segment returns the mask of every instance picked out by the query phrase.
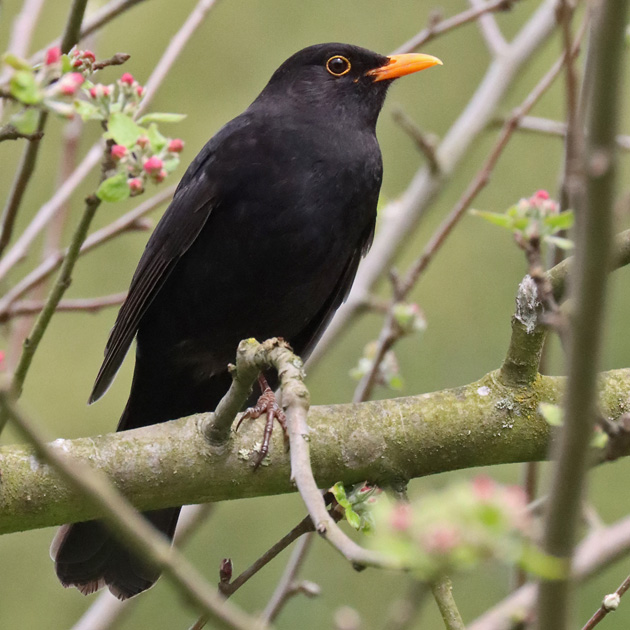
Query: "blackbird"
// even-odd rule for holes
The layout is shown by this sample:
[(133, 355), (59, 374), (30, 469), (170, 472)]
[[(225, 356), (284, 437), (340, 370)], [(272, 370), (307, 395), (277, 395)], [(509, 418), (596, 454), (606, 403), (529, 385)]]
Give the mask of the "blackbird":
[[(241, 339), (283, 337), (302, 358), (307, 356), (350, 289), (361, 258), (372, 242), (383, 164), (374, 129), (391, 80), (441, 63), (437, 58), (422, 54), (384, 56), (353, 45), (329, 43), (308, 47), (291, 56), (274, 73), (265, 88), (245, 112), (224, 126), (204, 147), (186, 170), (170, 205), (149, 239), (111, 333), (89, 402), (99, 399), (110, 385), (133, 340), (137, 338), (136, 360), (130, 395), (117, 429), (121, 431), (213, 410), (232, 382), (227, 369)], [(88, 594), (105, 585), (120, 599), (130, 598), (155, 584), (160, 572), (115, 540), (101, 521), (90, 521), (61, 527), (51, 550), (60, 582)], [(146, 512), (145, 517), (169, 538), (173, 537), (180, 506)]]

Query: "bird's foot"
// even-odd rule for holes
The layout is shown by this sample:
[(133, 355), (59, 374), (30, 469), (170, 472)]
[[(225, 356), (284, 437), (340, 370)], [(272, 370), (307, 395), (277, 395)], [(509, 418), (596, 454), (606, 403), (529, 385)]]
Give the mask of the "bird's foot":
[(254, 466), (254, 470), (258, 468), (268, 453), (275, 420), (282, 426), (285, 448), (288, 448), (288, 431), (285, 413), (277, 401), (275, 394), (268, 384), (264, 376), (261, 373), (258, 380), (262, 393), (256, 404), (245, 411), (237, 423), (235, 431), (238, 431), (241, 424), (245, 419), (256, 419), (266, 414), (266, 420), (263, 434), (263, 438), (259, 453)]

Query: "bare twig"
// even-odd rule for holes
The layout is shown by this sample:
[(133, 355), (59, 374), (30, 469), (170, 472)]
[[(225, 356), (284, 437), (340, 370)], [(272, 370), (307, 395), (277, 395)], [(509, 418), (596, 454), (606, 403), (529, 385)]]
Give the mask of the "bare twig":
[(0, 281), (6, 277), (9, 272), (15, 265), (26, 257), (33, 241), (55, 215), (63, 209), (65, 203), (87, 175), (100, 160), (102, 153), (101, 143), (97, 143), (91, 149), (72, 174), (57, 190), (50, 200), (43, 205), (29, 224), (24, 230), (10, 250), (0, 260)]
[[(144, 216), (171, 198), (176, 186), (173, 185), (161, 191), (143, 202), (139, 206), (108, 225), (95, 232), (88, 237), (81, 248), (80, 254), (82, 255), (107, 242), (120, 234), (130, 230), (147, 228), (141, 221)], [(0, 321), (4, 318), (11, 307), (17, 300), (42, 282), (58, 269), (66, 256), (68, 250), (62, 250), (52, 254), (43, 262), (4, 295), (0, 301)]]
[(449, 577), (443, 576), (431, 584), (431, 589), (441, 614), (446, 630), (465, 630), (464, 624), (452, 594), (452, 585)]
[[(566, 134), (566, 123), (559, 121), (549, 119), (535, 116), (525, 116), (519, 123), (518, 130), (533, 132), (564, 138)], [(624, 151), (630, 151), (630, 136), (626, 135), (617, 135), (616, 140), (617, 146)], [(497, 123), (501, 124), (505, 121), (497, 120)]]
[(94, 71), (101, 70), (107, 67), (112, 66), (116, 66), (123, 65), (130, 57), (130, 55), (126, 53), (117, 53), (111, 57), (111, 58), (94, 63), (92, 67)]
[[(496, 57), (504, 53), (507, 47), (507, 43), (500, 30), (494, 16), (488, 13), (481, 14), (477, 22), (486, 44), (491, 54)], [(473, 8), (480, 9), (484, 6), (483, 0), (468, 0)]]
[[(621, 61), (624, 42), (625, 13), (628, 7), (628, 0), (618, 0), (600, 4), (595, 11), (589, 54), (593, 55), (592, 75), (593, 87), (587, 122), (588, 134), (584, 163), (586, 177), (584, 210), (577, 215), (573, 311), (568, 361), (568, 388), (565, 404), (565, 422), (561, 430), (558, 445), (558, 460), (553, 473), (543, 544), (545, 552), (565, 561), (570, 567), (579, 516), (591, 433), (596, 417), (598, 360), (603, 336), (602, 329), (608, 271), (611, 250), (616, 156), (615, 146), (622, 80)], [(541, 582), (539, 589), (538, 626), (540, 630), (563, 630), (568, 627), (570, 614), (569, 593), (573, 581), (568, 577), (563, 579)]]
[[(261, 617), (267, 623), (274, 621), (285, 604), (291, 596), (295, 594), (295, 579), (305, 559), (313, 539), (313, 535), (309, 533), (302, 538), (296, 545), (281, 577)], [(310, 524), (312, 527), (312, 522), (309, 517)]]
[(397, 107), (392, 112), (392, 116), (395, 122), (399, 124), (404, 131), (413, 139), (417, 147), (426, 158), (432, 174), (437, 175), (441, 169), (435, 153), (436, 147), (436, 143), (416, 125), (416, 124), (401, 108)]
[[(56, 308), (56, 312), (81, 312), (96, 313), (105, 308), (120, 305), (127, 296), (127, 292), (113, 294), (94, 298), (72, 299), (60, 301)], [(0, 321), (5, 321), (12, 318), (29, 316), (41, 312), (46, 305), (46, 300), (25, 300), (14, 303), (4, 315)]]
[[(12, 379), (12, 390), (15, 396), (19, 397), (22, 391), (23, 385), (34, 355), (53, 315), (59, 302), (70, 284), (75, 263), (78, 258), (80, 250), (92, 220), (101, 202), (96, 196), (91, 196), (86, 199), (86, 206), (82, 217), (73, 235), (68, 252), (61, 267), (59, 275), (34, 325), (30, 335), (25, 341), (23, 351)], [(3, 424), (0, 420), (0, 431)]]
[(43, 137), (45, 125), (48, 117), (47, 112), (39, 112), (37, 127), (33, 140), (29, 143), (25, 149), (10, 192), (4, 207), (2, 215), (0, 231), (0, 255), (1, 257), (11, 238), (16, 217), (23, 198), (36, 164), (40, 142)]
[(203, 22), (209, 11), (214, 7), (218, 0), (199, 0), (199, 1), (182, 26), (172, 39), (167, 48), (156, 65), (151, 75), (145, 85), (145, 90), (142, 102), (139, 107), (134, 116), (138, 117), (144, 112), (176, 60), (196, 30)]
[(0, 128), (0, 142), (9, 140), (26, 139), (30, 141), (36, 140), (40, 140), (43, 136), (43, 132), (25, 133), (19, 132), (12, 124), (8, 124)]
[[(218, 586), (220, 591), (226, 598), (231, 596), (236, 591), (280, 553), (301, 536), (314, 531), (312, 520), (307, 516), (303, 520), (271, 547), (247, 569), (236, 578), (228, 583), (222, 583)], [(263, 618), (268, 622), (274, 620), (267, 618), (263, 614)], [(304, 540), (311, 539), (307, 535)]]
[(516, 0), (495, 0), (483, 4), (479, 3), (479, 5), (461, 13), (431, 25), (421, 31), (412, 38), (396, 49), (395, 53), (398, 54), (413, 51), (429, 41), (449, 31), (474, 21), (482, 16), (493, 12), (509, 10)]
[(153, 564), (161, 568), (186, 599), (210, 616), (218, 627), (229, 629), (250, 630), (262, 627), (259, 623), (217, 595), (193, 566), (150, 525), (112, 485), (103, 474), (76, 460), (71, 460), (59, 449), (54, 449), (47, 445), (45, 439), (30, 421), (25, 418), (12, 403), (7, 392), (3, 390), (0, 394), (0, 405), (4, 416), (8, 417), (20, 435), (36, 448), (38, 457), (51, 464), (58, 472), (87, 501), (97, 506), (105, 512), (105, 519), (116, 535), (130, 544)]
[(620, 599), (630, 588), (630, 575), (619, 586), (614, 593), (606, 595), (600, 607), (583, 627), (582, 630), (593, 630), (599, 623), (609, 613), (614, 611), (619, 607)]

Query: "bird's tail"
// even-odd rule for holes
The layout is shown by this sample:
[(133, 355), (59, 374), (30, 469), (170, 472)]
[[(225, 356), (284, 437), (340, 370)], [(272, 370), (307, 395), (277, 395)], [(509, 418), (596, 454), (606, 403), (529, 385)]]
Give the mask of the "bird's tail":
[[(112, 594), (123, 600), (133, 596), (151, 587), (157, 581), (161, 570), (133, 553), (125, 546), (116, 540), (102, 521), (89, 521), (64, 526), (60, 528), (51, 545), (51, 556), (55, 563), (55, 567), (58, 578), (65, 587), (74, 586), (85, 595), (91, 594), (103, 586), (107, 586)], [(181, 507), (174, 507), (147, 512), (143, 515), (160, 531), (172, 540)]]

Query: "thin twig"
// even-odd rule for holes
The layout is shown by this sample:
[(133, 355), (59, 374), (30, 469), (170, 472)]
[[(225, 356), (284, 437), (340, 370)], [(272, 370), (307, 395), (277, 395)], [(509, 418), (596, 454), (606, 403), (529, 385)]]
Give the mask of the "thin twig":
[(173, 38), (159, 60), (145, 85), (144, 97), (134, 115), (135, 119), (144, 112), (175, 62), (196, 30), (203, 22), (208, 13), (216, 4), (218, 0), (200, 0), (197, 4)]
[[(126, 298), (127, 292), (113, 294), (94, 298), (72, 299), (60, 301), (56, 308), (56, 312), (81, 312), (96, 313), (105, 308), (120, 305)], [(46, 300), (23, 300), (13, 304), (3, 317), (1, 321), (5, 321), (13, 318), (29, 316), (41, 312), (46, 305)]]
[[(518, 130), (526, 132), (534, 132), (557, 137), (564, 138), (566, 134), (566, 124), (565, 122), (534, 116), (525, 116), (519, 123)], [(617, 135), (616, 140), (617, 146), (624, 151), (630, 151), (630, 136), (626, 135)], [(505, 122), (499, 119), (495, 122), (502, 125)]]
[(8, 124), (0, 128), (0, 142), (9, 140), (26, 139), (30, 141), (36, 140), (40, 140), (43, 136), (43, 132), (23, 133), (19, 131), (11, 124)]
[(199, 572), (173, 547), (155, 529), (127, 500), (102, 473), (78, 461), (69, 459), (61, 449), (51, 448), (36, 427), (19, 412), (10, 399), (7, 390), (0, 393), (0, 406), (4, 416), (8, 417), (19, 434), (36, 448), (38, 457), (51, 464), (84, 500), (96, 505), (103, 511), (105, 520), (117, 536), (129, 543), (151, 563), (160, 567), (185, 598), (210, 616), (219, 628), (249, 630), (262, 627), (261, 624), (217, 595)]
[[(603, 338), (602, 328), (605, 306), (607, 275), (613, 242), (612, 235), (614, 192), (616, 165), (615, 138), (619, 121), (625, 18), (628, 6), (627, 0), (599, 4), (594, 12), (592, 34), (589, 50), (592, 60), (592, 76), (593, 86), (587, 119), (588, 137), (584, 159), (585, 182), (581, 185), (586, 191), (583, 211), (577, 213), (576, 248), (573, 282), (573, 313), (568, 358), (568, 382), (565, 403), (565, 419), (557, 446), (557, 463), (554, 468), (543, 539), (543, 550), (570, 566), (578, 526), (592, 430), (596, 418), (598, 361)], [(542, 580), (539, 588), (538, 609), (538, 630), (563, 630), (569, 626), (571, 577), (567, 575), (566, 579)]]
[[(12, 389), (16, 397), (20, 396), (26, 376), (35, 353), (53, 315), (59, 302), (70, 284), (74, 267), (79, 255), (81, 246), (86, 237), (90, 225), (101, 202), (96, 196), (91, 196), (86, 199), (86, 206), (82, 217), (74, 233), (66, 256), (64, 260), (58, 277), (37, 319), (29, 336), (25, 341), (23, 351), (12, 379)], [(3, 426), (0, 420), (0, 431)]]
[[(314, 531), (312, 520), (307, 516), (297, 525), (270, 548), (261, 556), (247, 569), (236, 578), (228, 583), (221, 583), (219, 589), (226, 598), (232, 595), (252, 577), (291, 544), (301, 536)], [(265, 618), (263, 614), (263, 618), (268, 622), (273, 620)], [(305, 537), (306, 541), (310, 537)]]
[[(480, 28), (481, 33), (490, 52), (495, 57), (503, 54), (507, 47), (507, 43), (501, 32), (493, 15), (486, 13), (479, 16), (477, 22)], [(476, 9), (481, 9), (484, 5), (483, 0), (468, 0), (472, 7)]]
[(396, 49), (395, 54), (407, 53), (413, 51), (429, 41), (449, 31), (474, 21), (481, 16), (494, 12), (509, 10), (516, 0), (494, 0), (470, 9), (436, 23), (422, 30), (412, 38)]
[(3, 210), (0, 231), (0, 257), (11, 239), (16, 218), (23, 198), (35, 168), (41, 139), (43, 138), (45, 125), (48, 117), (47, 112), (41, 111), (38, 116), (37, 128), (32, 141), (26, 146), (9, 194)]
[[(275, 620), (283, 607), (290, 597), (295, 594), (295, 586), (294, 581), (303, 563), (313, 541), (313, 536), (310, 532), (302, 538), (296, 545), (280, 579), (261, 617), (265, 622), (270, 623)], [(310, 524), (312, 527), (312, 522), (309, 517)]]
[(92, 67), (93, 71), (98, 71), (110, 66), (116, 66), (123, 65), (132, 56), (126, 53), (117, 53), (110, 58), (94, 63)]
[[(138, 207), (87, 237), (80, 251), (80, 256), (111, 240), (124, 232), (137, 229), (147, 229), (141, 221), (144, 216), (172, 198), (176, 186), (173, 185), (161, 191), (143, 202)], [(0, 321), (5, 318), (12, 305), (19, 299), (49, 277), (61, 264), (67, 254), (67, 250), (62, 250), (52, 254), (4, 295), (0, 301)]]
[(600, 607), (583, 627), (582, 630), (591, 630), (596, 627), (599, 623), (607, 614), (616, 610), (619, 605), (620, 599), (630, 588), (630, 576), (628, 576), (612, 594), (606, 595)]
[(412, 138), (418, 148), (427, 160), (430, 170), (433, 175), (437, 175), (441, 169), (436, 154), (436, 143), (416, 125), (416, 123), (401, 108), (397, 107), (392, 112), (392, 117), (397, 124)]

